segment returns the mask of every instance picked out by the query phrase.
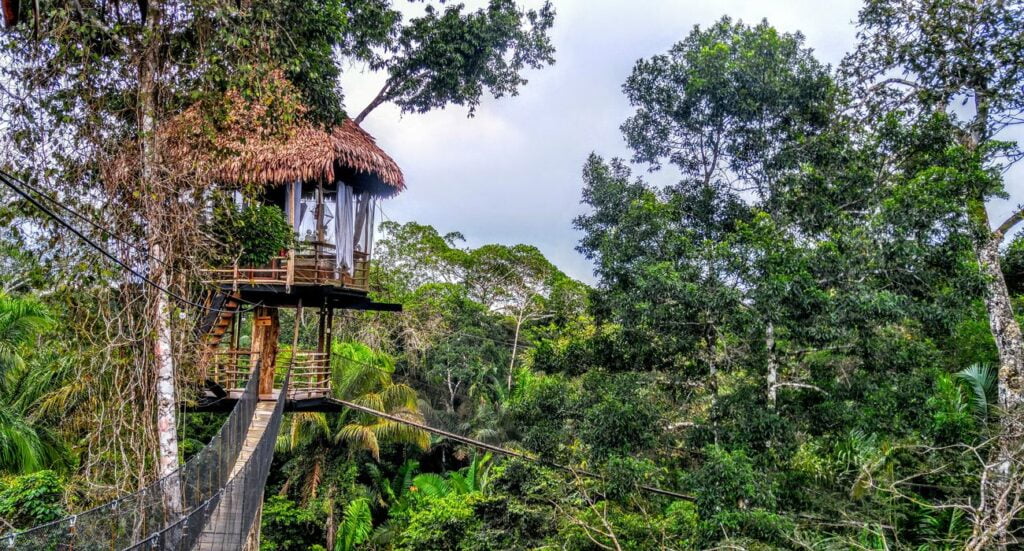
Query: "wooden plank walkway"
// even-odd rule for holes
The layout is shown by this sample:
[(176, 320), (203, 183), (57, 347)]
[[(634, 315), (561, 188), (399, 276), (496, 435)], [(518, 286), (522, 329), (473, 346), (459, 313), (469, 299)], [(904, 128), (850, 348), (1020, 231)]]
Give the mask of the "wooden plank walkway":
[[(242, 534), (243, 503), (246, 483), (242, 472), (264, 434), (274, 412), (276, 401), (261, 401), (257, 404), (240, 453), (230, 473), (229, 484), (215, 510), (207, 522), (194, 550), (199, 551), (236, 551), (243, 548), (248, 534)], [(261, 488), (264, 481), (260, 481)]]

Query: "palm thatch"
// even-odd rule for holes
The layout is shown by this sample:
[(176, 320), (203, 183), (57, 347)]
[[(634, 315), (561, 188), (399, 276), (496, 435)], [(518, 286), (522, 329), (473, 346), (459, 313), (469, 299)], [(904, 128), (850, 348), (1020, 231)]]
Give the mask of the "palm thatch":
[[(340, 180), (381, 196), (391, 196), (405, 189), (404, 177), (396, 162), (376, 144), (374, 138), (349, 119), (331, 128), (317, 127), (301, 117), (302, 107), (283, 113), (278, 106), (268, 106), (266, 102), (245, 101), (238, 93), (230, 92), (225, 95), (223, 104), (211, 109), (209, 105), (196, 104), (166, 122), (157, 132), (158, 148), (164, 179), (200, 186), (212, 184), (227, 186), (277, 186), (297, 181), (329, 184)], [(128, 150), (116, 156), (103, 167), (106, 184), (130, 190), (138, 180), (138, 151)]]

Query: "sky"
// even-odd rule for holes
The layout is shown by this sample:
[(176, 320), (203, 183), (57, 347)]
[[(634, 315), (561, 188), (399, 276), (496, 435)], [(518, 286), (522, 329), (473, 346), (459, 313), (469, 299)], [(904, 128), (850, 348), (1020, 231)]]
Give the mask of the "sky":
[[(725, 15), (753, 24), (765, 18), (781, 32), (802, 32), (820, 60), (835, 67), (855, 43), (855, 20), (861, 1), (845, 0), (553, 0), (557, 13), (552, 39), (556, 50), (554, 65), (524, 74), (529, 81), (516, 97), (485, 98), (471, 119), (464, 108), (453, 107), (424, 114), (402, 114), (391, 104), (378, 107), (361, 124), (403, 168), (408, 190), (381, 205), (386, 218), (400, 222), (413, 221), (432, 225), (443, 233), (458, 231), (465, 235), (467, 246), (526, 243), (537, 246), (545, 256), (572, 277), (593, 284), (592, 264), (574, 249), (580, 237), (571, 221), (586, 210), (581, 200), (583, 162), (592, 151), (609, 158), (631, 156), (618, 127), (633, 112), (620, 90), (636, 60), (665, 52), (698, 25), (705, 27)], [(359, 113), (383, 84), (383, 76), (354, 65), (342, 77), (348, 112)], [(1024, 197), (1023, 171), (1018, 166), (1006, 183), (1012, 198), (989, 204), (995, 225)], [(673, 174), (666, 171), (653, 176), (654, 181), (671, 182)], [(634, 172), (646, 174), (646, 167), (637, 166)], [(541, 2), (525, 1), (527, 7)], [(483, 2), (465, 2), (472, 7)]]

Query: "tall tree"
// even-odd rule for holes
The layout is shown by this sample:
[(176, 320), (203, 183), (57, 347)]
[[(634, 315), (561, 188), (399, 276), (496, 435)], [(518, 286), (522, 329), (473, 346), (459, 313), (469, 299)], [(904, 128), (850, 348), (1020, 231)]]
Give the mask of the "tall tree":
[[(524, 82), (522, 71), (550, 63), (553, 52), (547, 35), (554, 13), (549, 5), (527, 12), (509, 1), (494, 0), (487, 9), (469, 13), (459, 6), (427, 4), (423, 15), (405, 20), (390, 0), (208, 2), (190, 0), (131, 3), (38, 1), (4, 4), (12, 12), (0, 39), (3, 60), (0, 70), (0, 112), (5, 163), (69, 204), (95, 213), (95, 222), (144, 245), (117, 249), (129, 264), (148, 267), (148, 277), (164, 288), (187, 294), (204, 237), (199, 233), (203, 190), (162, 164), (157, 128), (198, 100), (207, 106), (208, 129), (216, 133), (227, 91), (274, 108), (263, 123), (273, 131), (299, 115), (322, 125), (338, 124), (346, 115), (338, 78), (346, 64), (359, 61), (390, 74), (382, 101), (396, 101), (407, 111), (424, 112), (450, 103), (475, 106), (486, 89), (496, 96), (515, 93)], [(176, 380), (187, 366), (187, 324), (176, 322), (176, 305), (163, 293), (149, 288), (144, 316), (128, 291), (114, 297), (131, 323), (133, 353), (140, 367), (131, 384), (153, 389), (138, 415), (153, 422), (160, 474), (170, 473), (179, 463), (175, 435)], [(101, 179), (113, 153), (122, 157), (127, 150), (138, 168), (138, 181), (115, 189)], [(114, 248), (109, 233), (96, 230), (94, 237)]]
[[(680, 183), (660, 192), (629, 180), (629, 172), (617, 162), (608, 167), (593, 157), (585, 169), (584, 200), (596, 209), (594, 214), (579, 218), (576, 225), (587, 234), (579, 249), (597, 260), (606, 304), (616, 304), (620, 313), (635, 311), (636, 316), (618, 319), (627, 333), (646, 325), (632, 322), (646, 318), (665, 343), (668, 334), (696, 336), (713, 375), (720, 334), (759, 327), (768, 353), (766, 364), (769, 396), (773, 395), (778, 376), (774, 355), (779, 306), (776, 295), (758, 292), (749, 267), (757, 259), (753, 249), (725, 246), (737, 236), (736, 230), (759, 211), (767, 211), (785, 231), (789, 226), (780, 207), (779, 181), (800, 169), (805, 142), (829, 127), (835, 109), (836, 87), (827, 68), (816, 60), (800, 34), (780, 33), (764, 21), (752, 27), (725, 17), (707, 28), (695, 28), (666, 54), (638, 61), (622, 89), (636, 111), (621, 127), (637, 162), (649, 163), (654, 171), (668, 164), (680, 171)], [(660, 296), (666, 305), (685, 306), (687, 314), (672, 313), (673, 308), (651, 307)], [(678, 331), (662, 331), (670, 326), (681, 326)]]
[(1024, 3), (1013, 0), (929, 0), (918, 2), (899, 0), (870, 0), (859, 15), (859, 45), (844, 63), (845, 75), (861, 94), (866, 112), (879, 116), (898, 109), (923, 118), (943, 114), (965, 161), (944, 178), (965, 180), (961, 196), (946, 199), (950, 209), (963, 214), (972, 226), (976, 259), (988, 282), (985, 300), (991, 329), (999, 354), (999, 402), (1004, 412), (999, 457), (987, 477), (991, 487), (985, 490), (982, 522), (977, 523), (972, 546), (979, 549), (993, 542), (1006, 546), (1007, 530), (1016, 513), (1012, 505), (1021, 489), (1009, 491), (1008, 484), (1018, 466), (1012, 464), (1021, 444), (1024, 418), (1018, 413), (1024, 399), (1024, 339), (1014, 313), (1000, 262), (999, 249), (1005, 235), (1024, 219), (1024, 211), (1018, 210), (998, 224), (991, 223), (986, 205), (988, 199), (1005, 194), (999, 171), (1020, 157), (1018, 145), (998, 141), (1001, 130), (1024, 121), (1019, 115), (1024, 108), (1024, 39)]

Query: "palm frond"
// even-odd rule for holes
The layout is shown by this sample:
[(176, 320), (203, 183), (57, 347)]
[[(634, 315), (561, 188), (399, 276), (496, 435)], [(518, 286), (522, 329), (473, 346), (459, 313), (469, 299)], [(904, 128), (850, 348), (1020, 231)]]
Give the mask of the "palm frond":
[(346, 443), (356, 450), (362, 450), (369, 451), (375, 460), (379, 460), (379, 454), (380, 448), (378, 436), (372, 428), (364, 425), (354, 424), (350, 424), (341, 428), (337, 434), (335, 440), (340, 443), (342, 442)]
[(367, 498), (357, 498), (349, 503), (343, 514), (343, 520), (339, 528), (339, 535), (335, 543), (334, 551), (352, 551), (355, 547), (368, 539), (373, 529), (372, 522), (372, 516)]
[(983, 364), (974, 364), (954, 374), (955, 378), (965, 385), (970, 392), (972, 406), (977, 417), (983, 421), (989, 417), (989, 405), (995, 401), (997, 374), (995, 369), (991, 366)]
[(429, 497), (440, 497), (446, 495), (452, 491), (452, 487), (448, 480), (440, 475), (433, 473), (423, 473), (414, 477), (412, 485), (419, 494)]

